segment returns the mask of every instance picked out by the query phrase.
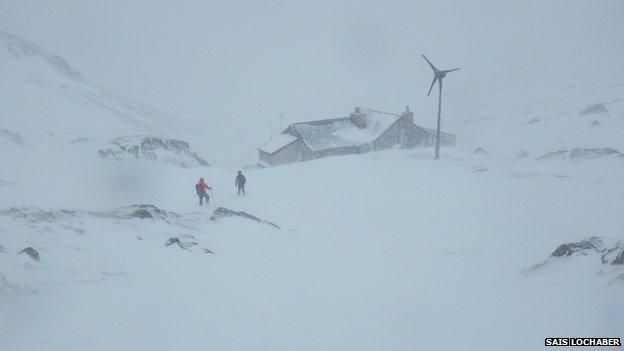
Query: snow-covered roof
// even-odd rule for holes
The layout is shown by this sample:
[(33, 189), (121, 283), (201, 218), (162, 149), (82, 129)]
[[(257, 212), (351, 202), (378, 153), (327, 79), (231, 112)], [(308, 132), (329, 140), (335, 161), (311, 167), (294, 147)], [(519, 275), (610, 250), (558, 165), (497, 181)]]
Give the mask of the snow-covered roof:
[(336, 147), (352, 146), (365, 144), (375, 140), (396, 121), (400, 116), (392, 114), (378, 112), (369, 110), (365, 110), (366, 116), (366, 128), (360, 128), (352, 121), (348, 118), (340, 118), (331, 120), (319, 121), (297, 123), (292, 125), (302, 138), (307, 147), (311, 150), (318, 150)]
[(259, 147), (260, 150), (270, 154), (272, 154), (286, 146), (297, 140), (298, 138), (292, 135), (285, 133), (280, 134), (272, 140)]

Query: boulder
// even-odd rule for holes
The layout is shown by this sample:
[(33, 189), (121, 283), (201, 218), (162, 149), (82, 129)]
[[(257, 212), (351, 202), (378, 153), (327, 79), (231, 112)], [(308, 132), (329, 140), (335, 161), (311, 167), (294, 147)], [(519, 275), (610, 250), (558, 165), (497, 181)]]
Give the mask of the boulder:
[(136, 210), (130, 214), (130, 217), (134, 218), (138, 218), (143, 219), (148, 218), (152, 219), (153, 217), (151, 213), (147, 209), (141, 208)]
[(25, 145), (25, 141), (19, 133), (11, 131), (6, 129), (0, 128), (0, 143), (5, 144), (21, 145)]
[(608, 111), (605, 105), (600, 103), (599, 103), (588, 106), (579, 112), (581, 113), (579, 113), (581, 116), (590, 114), (594, 114), (607, 113)]
[(105, 148), (98, 150), (98, 153), (101, 158), (112, 159), (118, 161), (129, 158), (150, 160), (172, 164), (183, 168), (200, 167), (205, 167), (209, 166), (208, 162), (191, 150), (188, 142), (182, 140), (165, 138), (153, 136), (125, 136), (114, 140)]
[(624, 265), (624, 245), (622, 242), (618, 242), (614, 246), (608, 249), (601, 257), (601, 259), (603, 264), (620, 265)]
[(18, 254), (20, 254), (24, 253), (28, 255), (32, 259), (36, 261), (38, 261), (40, 260), (40, 256), (37, 250), (29, 246), (21, 250)]
[(165, 242), (165, 246), (167, 247), (176, 244), (181, 248), (187, 250), (189, 250), (189, 248), (198, 244), (197, 242), (189, 241), (183, 241), (181, 240), (177, 237), (171, 237)]
[(560, 245), (551, 255), (551, 257), (555, 257), (570, 256), (574, 254), (586, 254), (587, 249), (588, 250), (596, 252), (600, 252), (602, 244), (602, 240), (598, 237), (590, 237), (592, 238), (582, 240), (578, 242), (569, 243)]
[(282, 230), (279, 226), (274, 223), (259, 218), (253, 215), (243, 211), (236, 211), (223, 207), (219, 207), (213, 211), (213, 215), (211, 217), (212, 222), (219, 218), (230, 217), (234, 216), (243, 218), (251, 220), (256, 222), (261, 223), (267, 224), (277, 229)]
[(178, 220), (181, 216), (176, 213), (167, 211), (150, 204), (134, 204), (129, 207), (130, 211), (131, 212), (127, 215), (132, 218), (138, 218), (142, 219), (147, 218), (162, 220), (166, 222), (171, 224), (173, 220)]
[(476, 154), (485, 155), (491, 156), (491, 154), (486, 150), (481, 147), (477, 147), (473, 152)]

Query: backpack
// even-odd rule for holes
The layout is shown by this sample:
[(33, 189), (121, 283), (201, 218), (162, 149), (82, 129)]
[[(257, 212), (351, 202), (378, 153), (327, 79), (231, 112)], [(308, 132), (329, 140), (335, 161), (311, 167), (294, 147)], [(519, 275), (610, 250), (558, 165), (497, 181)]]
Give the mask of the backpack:
[(201, 195), (202, 193), (202, 188), (201, 184), (197, 183), (195, 186), (196, 191), (197, 195)]

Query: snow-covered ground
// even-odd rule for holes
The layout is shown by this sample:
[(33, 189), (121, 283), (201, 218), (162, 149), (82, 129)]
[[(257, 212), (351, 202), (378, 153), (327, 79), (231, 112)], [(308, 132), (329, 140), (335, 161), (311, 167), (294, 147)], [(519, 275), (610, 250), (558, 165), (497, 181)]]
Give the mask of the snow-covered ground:
[[(238, 131), (219, 133), (188, 125), (92, 86), (65, 63), (0, 31), (1, 91), (5, 105), (0, 114), (0, 181), (0, 350), (137, 350), (205, 349), (226, 350), (412, 350), (416, 349), (471, 350), (540, 350), (546, 336), (624, 336), (624, 266), (602, 264), (599, 253), (547, 259), (559, 245), (598, 235), (609, 241), (624, 240), (621, 212), (624, 204), (624, 159), (616, 153), (606, 155), (596, 148), (612, 148), (624, 153), (624, 86), (618, 60), (605, 58), (596, 65), (580, 65), (594, 56), (576, 56), (577, 63), (561, 68), (552, 64), (530, 65), (492, 77), (496, 84), (474, 81), (474, 89), (449, 88), (446, 112), (449, 116), (448, 131), (458, 134), (458, 147), (442, 149), (443, 157), (434, 162), (431, 149), (399, 150), (323, 159), (273, 168), (247, 170), (247, 197), (235, 195), (234, 178), (237, 167), (255, 161), (248, 156), (258, 136), (229, 137)], [(136, 134), (184, 140), (212, 166), (184, 168), (158, 158), (99, 158), (101, 145)], [(197, 207), (194, 184), (201, 175), (215, 188), (209, 207)], [(281, 228), (244, 218), (232, 217), (210, 219), (218, 206), (248, 212)], [(154, 218), (134, 218), (139, 204), (150, 204)], [(39, 262), (17, 252), (29, 246), (40, 252)], [(586, 107), (601, 103), (608, 111), (580, 115)], [(429, 120), (435, 102), (414, 108)], [(164, 245), (173, 236), (194, 246)], [(545, 74), (555, 78), (537, 83)], [(536, 158), (562, 150), (554, 157)]]

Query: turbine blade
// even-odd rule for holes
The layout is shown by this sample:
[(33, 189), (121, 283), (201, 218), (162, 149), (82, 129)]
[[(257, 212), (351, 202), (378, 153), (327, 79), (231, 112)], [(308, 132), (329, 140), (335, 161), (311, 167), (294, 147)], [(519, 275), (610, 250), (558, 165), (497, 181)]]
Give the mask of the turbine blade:
[(454, 68), (454, 69), (442, 71), (442, 72), (447, 73), (455, 71), (461, 69), (459, 68)]
[(428, 59), (424, 54), (421, 54), (422, 56), (427, 62), (430, 66), (434, 72), (438, 72), (439, 71)]
[(434, 77), (432, 83), (428, 92), (427, 96), (429, 96), (435, 83), (437, 79), (437, 75), (434, 75)]

